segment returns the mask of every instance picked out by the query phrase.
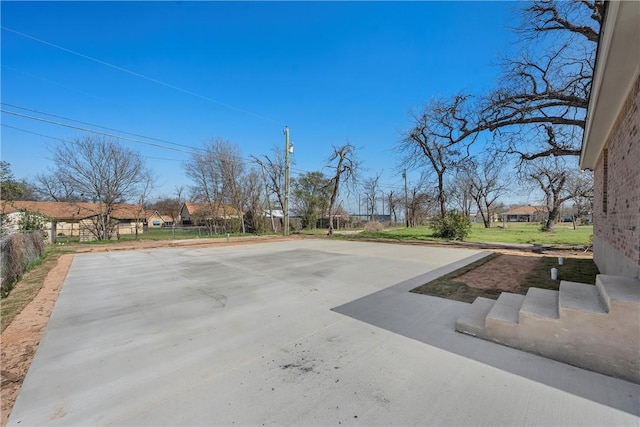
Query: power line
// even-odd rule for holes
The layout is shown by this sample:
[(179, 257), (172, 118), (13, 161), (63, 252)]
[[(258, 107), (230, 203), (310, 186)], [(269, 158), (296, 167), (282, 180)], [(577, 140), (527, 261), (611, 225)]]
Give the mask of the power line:
[[(99, 131), (91, 129), (45, 119), (40, 117), (32, 116), (0, 108), (0, 112), (28, 119), (88, 132), (96, 134), (115, 138), (174, 151), (182, 152), (194, 155), (207, 155), (209, 158), (218, 159), (222, 158), (213, 154), (204, 149), (186, 145), (174, 143), (167, 141), (134, 133), (106, 127), (85, 122), (61, 116), (16, 106), (14, 107), (70, 121), (84, 124), (121, 133), (138, 136), (147, 139), (159, 141), (187, 148), (190, 150), (185, 150), (166, 146), (136, 139)], [(239, 156), (227, 156), (237, 160), (245, 164), (254, 164), (253, 160)], [(38, 135), (37, 133), (26, 131), (26, 132)], [(44, 135), (41, 135), (49, 138), (58, 139)], [(25, 131), (16, 127), (15, 129)], [(64, 142), (64, 139), (57, 140)], [(7, 105), (11, 104), (1, 103)]]
[[(188, 148), (186, 149), (176, 148), (141, 140), (104, 132), (38, 117), (3, 109), (0, 109), (1, 112), (19, 117), (92, 133), (124, 140), (169, 150), (195, 155), (206, 155), (216, 159), (220, 159), (220, 157), (209, 153), (204, 149), (151, 137), (136, 133), (120, 130), (66, 117), (8, 103), (0, 102), (0, 104), (27, 111), (69, 121), (116, 132), (123, 134), (131, 135), (180, 147)], [(50, 138), (63, 142), (66, 140), (34, 132), (8, 125), (3, 123), (2, 126), (43, 137)], [(252, 159), (238, 156), (230, 156), (246, 165), (250, 165), (255, 163)], [(378, 183), (379, 187), (401, 190), (401, 185), (396, 184)], [(307, 170), (296, 168), (289, 168), (298, 177), (304, 174), (312, 172)], [(147, 156), (142, 157), (161, 160), (178, 161), (184, 161), (179, 159), (170, 159)]]
[(0, 109), (0, 112), (20, 117), (65, 127), (101, 135), (129, 141), (160, 148), (191, 154), (197, 154), (193, 151), (189, 151), (177, 148), (169, 147), (149, 142), (103, 132), (59, 122), (54, 121), (42, 118), (19, 113), (3, 109)]
[(66, 52), (117, 70), (134, 76), (163, 86), (175, 90), (204, 100), (246, 114), (274, 123), (276, 123), (274, 120), (266, 117), (223, 102), (171, 84), (145, 75), (107, 62), (73, 50), (35, 37), (9, 28), (4, 26), (0, 26), (2, 29), (46, 45)]
[(54, 114), (44, 112), (3, 102), (0, 102), (0, 104), (15, 108), (22, 110), (57, 118), (98, 128), (143, 138), (172, 145), (190, 149), (195, 150), (201, 150), (199, 148), (182, 144), (176, 143), (169, 141), (153, 137), (149, 137), (141, 134), (125, 131), (120, 130), (91, 123), (66, 117)]
[(55, 137), (50, 136), (20, 128), (9, 125), (2, 123), (1, 126), (9, 128), (20, 131), (26, 133), (32, 134), (34, 135), (52, 139), (60, 141), (64, 141), (62, 139)]
[[(43, 134), (31, 131), (2, 123), (1, 126), (9, 128), (38, 136), (55, 140), (62, 142), (65, 142), (65, 140), (61, 138)], [(174, 161), (182, 162), (185, 161), (181, 159), (169, 158), (165, 158), (149, 156), (142, 155), (140, 154), (141, 157), (146, 158), (159, 160)]]

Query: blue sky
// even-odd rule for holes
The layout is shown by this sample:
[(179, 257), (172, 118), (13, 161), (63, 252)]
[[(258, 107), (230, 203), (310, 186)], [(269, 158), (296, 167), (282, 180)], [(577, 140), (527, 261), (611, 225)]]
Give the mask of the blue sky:
[[(518, 3), (511, 2), (117, 2), (2, 2), (1, 109), (86, 127), (70, 119), (112, 128), (111, 133), (129, 132), (142, 135), (130, 138), (171, 146), (142, 136), (198, 148), (215, 136), (237, 143), (245, 157), (272, 153), (273, 146), (284, 146), (283, 127), (288, 126), (295, 146), (293, 174), (322, 169), (333, 146), (349, 141), (358, 147), (366, 178), (382, 172), (383, 191), (403, 187), (395, 148), (403, 131), (410, 127), (409, 111), (439, 96), (447, 96), (464, 90), (480, 93), (496, 85), (498, 55), (510, 47)], [(2, 159), (11, 163), (15, 177), (28, 179), (47, 170), (54, 138), (80, 137), (84, 132), (2, 112)], [(123, 140), (124, 145), (140, 152), (158, 177), (155, 193), (170, 195), (177, 185), (190, 186), (181, 166), (190, 154)]]

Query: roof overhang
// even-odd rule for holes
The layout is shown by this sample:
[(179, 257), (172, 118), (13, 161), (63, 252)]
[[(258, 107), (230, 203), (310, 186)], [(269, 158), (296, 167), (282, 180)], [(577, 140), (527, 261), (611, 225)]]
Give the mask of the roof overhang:
[(580, 169), (593, 169), (601, 153), (623, 105), (636, 80), (640, 74), (640, 1), (613, 1), (607, 2), (607, 9), (602, 27), (595, 65), (595, 69), (587, 113), (586, 124), (580, 158)]

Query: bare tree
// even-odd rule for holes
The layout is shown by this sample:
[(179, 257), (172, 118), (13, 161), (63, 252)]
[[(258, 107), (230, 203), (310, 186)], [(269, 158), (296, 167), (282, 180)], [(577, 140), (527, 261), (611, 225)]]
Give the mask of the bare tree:
[(579, 197), (588, 197), (593, 191), (593, 185), (586, 180), (582, 180), (577, 168), (569, 168), (558, 158), (547, 158), (527, 163), (526, 176), (531, 182), (541, 190), (544, 195), (547, 211), (547, 217), (542, 226), (542, 231), (552, 231), (559, 217), (562, 204), (567, 201)]
[(457, 165), (456, 164), (455, 172), (445, 185), (445, 190), (447, 194), (448, 205), (456, 210), (466, 217), (470, 216), (473, 203), (472, 190), (473, 183), (471, 177), (466, 171), (474, 161), (468, 160)]
[(504, 179), (503, 172), (505, 168), (505, 164), (504, 159), (494, 156), (488, 156), (475, 162), (467, 162), (463, 170), (463, 174), (469, 184), (469, 194), (474, 201), (481, 216), (485, 228), (490, 228), (492, 216), (492, 208), (499, 198), (508, 192), (509, 188), (508, 182)]
[(434, 188), (433, 183), (429, 178), (427, 174), (422, 174), (418, 182), (409, 184), (408, 194), (407, 215), (407, 222), (410, 227), (415, 227), (426, 223), (432, 218), (432, 212), (438, 210), (439, 202), (437, 198), (437, 194), (433, 191)]
[(175, 223), (179, 215), (181, 204), (179, 204), (178, 199), (166, 196), (162, 196), (150, 204), (149, 208), (156, 211), (160, 214), (169, 216), (172, 218), (172, 222)]
[(70, 186), (74, 192), (98, 204), (94, 225), (90, 230), (98, 240), (110, 239), (113, 235), (118, 223), (113, 221), (111, 216), (116, 203), (137, 202), (140, 195), (149, 181), (150, 173), (139, 154), (122, 146), (116, 140), (90, 135), (70, 141), (66, 141), (56, 145), (53, 151), (53, 159), (56, 169), (54, 173)]
[[(523, 43), (520, 55), (506, 58), (503, 65), (503, 75), (498, 87), (486, 96), (477, 98), (466, 95), (459, 95), (444, 103), (429, 104), (421, 116), (415, 117), (416, 124), (403, 141), (404, 162), (423, 160), (434, 172), (438, 180), (441, 215), (445, 213), (446, 193), (443, 187), (447, 173), (451, 173), (451, 165), (460, 161), (460, 152), (473, 143), (482, 131), (493, 132), (497, 150), (514, 155), (520, 160), (520, 174), (535, 180), (547, 196), (551, 217), (556, 216), (553, 187), (564, 182), (560, 175), (571, 173), (544, 167), (546, 158), (555, 163), (558, 157), (576, 157), (580, 152), (581, 137), (584, 129), (595, 61), (595, 50), (603, 17), (604, 0), (575, 0), (571, 1), (533, 0), (522, 10), (523, 18), (519, 30)], [(542, 173), (536, 180), (531, 174), (534, 169)], [(549, 230), (554, 222), (548, 222), (544, 228)], [(446, 161), (453, 156), (454, 162)]]
[(398, 206), (402, 206), (404, 202), (403, 197), (393, 190), (388, 193), (387, 198), (387, 203), (389, 215), (394, 224), (397, 224), (397, 210)]
[(169, 215), (174, 226), (178, 221), (180, 214), (181, 207), (184, 202), (184, 186), (175, 186), (173, 197), (164, 195), (160, 197), (150, 204), (150, 209), (156, 210), (162, 215)]
[(242, 188), (245, 193), (244, 197), (246, 201), (248, 215), (245, 218), (248, 222), (251, 229), (254, 233), (263, 233), (266, 229), (264, 210), (264, 182), (260, 173), (257, 169), (253, 168), (243, 177), (242, 184)]
[(65, 180), (57, 170), (48, 174), (38, 174), (35, 178), (35, 188), (38, 195), (45, 200), (50, 200), (58, 202), (73, 202), (82, 201), (83, 198), (78, 194), (75, 193), (72, 183)]
[[(330, 167), (334, 170), (333, 176), (331, 178), (331, 194), (328, 208), (329, 214), (329, 226), (328, 235), (333, 235), (333, 227), (336, 201), (342, 182), (354, 188), (357, 183), (357, 173), (359, 165), (356, 156), (356, 148), (347, 142), (346, 144), (339, 147), (333, 146), (333, 151), (329, 158)], [(335, 165), (331, 165), (332, 162), (336, 162)]]
[(242, 186), (242, 182), (245, 176), (245, 164), (238, 146), (232, 143), (218, 140), (214, 145), (215, 157), (219, 166), (222, 179), (223, 189), (223, 194), (227, 195), (226, 199), (238, 211), (240, 222), (240, 232), (246, 233), (244, 218), (244, 212), (246, 208), (246, 193)]
[[(210, 233), (215, 233), (215, 223), (214, 216), (219, 211), (222, 204), (223, 196), (223, 188), (221, 175), (216, 165), (215, 152), (211, 146), (207, 146), (203, 151), (192, 154), (191, 160), (184, 165), (186, 175), (190, 178), (193, 184), (191, 187), (191, 196), (192, 200), (207, 204), (209, 209), (209, 214), (204, 214), (200, 220), (205, 221)], [(194, 213), (195, 216), (201, 216), (202, 213)], [(210, 217), (208, 221), (206, 217)]]
[(151, 192), (153, 188), (154, 178), (150, 171), (145, 172), (145, 176), (146, 175), (139, 188), (138, 200), (136, 205), (135, 232), (135, 239), (138, 240), (139, 238), (139, 233), (141, 224), (143, 224), (146, 218), (146, 210), (148, 203), (148, 199)]
[(467, 156), (465, 148), (461, 143), (465, 135), (473, 140), (474, 136), (467, 128), (469, 124), (469, 118), (467, 108), (468, 97), (463, 95), (457, 95), (448, 100), (435, 100), (425, 107), (422, 113), (413, 115), (414, 125), (406, 134), (400, 146), (400, 150), (403, 154), (402, 161), (403, 166), (426, 168), (435, 174), (437, 182), (438, 193), (437, 197), (440, 205), (440, 215), (443, 219), (446, 214), (447, 196), (445, 185), (447, 176), (455, 170), (455, 165)]
[(208, 205), (207, 212), (201, 212), (201, 220), (205, 221), (211, 233), (215, 233), (218, 221), (222, 221), (225, 228), (229, 225), (230, 216), (226, 209), (226, 205), (232, 205), (240, 215), (239, 229), (244, 232), (244, 221), (243, 217), (244, 201), (240, 185), (240, 181), (244, 173), (244, 162), (236, 145), (220, 138), (214, 138), (199, 152), (193, 154), (191, 160), (184, 165), (186, 175), (193, 181), (192, 192), (192, 198)]
[(577, 223), (578, 219), (582, 218), (584, 219), (588, 214), (592, 212), (593, 207), (594, 187), (594, 177), (592, 171), (582, 171), (584, 172), (574, 173), (572, 178), (569, 182), (568, 187), (568, 191), (571, 197), (570, 197), (569, 201), (573, 202), (571, 218), (574, 231), (577, 227)]
[(379, 180), (381, 176), (382, 172), (381, 172), (376, 175), (372, 177), (365, 179), (362, 185), (367, 207), (367, 212), (370, 216), (370, 220), (374, 220), (377, 209), (377, 195), (379, 191)]
[(271, 157), (264, 155), (264, 160), (260, 160), (254, 156), (254, 160), (264, 168), (267, 178), (268, 186), (271, 193), (275, 195), (280, 207), (284, 208), (284, 175), (285, 171), (284, 158), (284, 151), (278, 148), (273, 148), (274, 155)]
[(271, 199), (271, 192), (269, 186), (269, 182), (267, 178), (266, 169), (264, 161), (254, 156), (251, 156), (256, 164), (260, 167), (261, 174), (265, 195), (265, 199), (271, 226), (271, 231), (275, 233), (276, 229), (274, 219), (274, 212), (272, 208)]
[(504, 71), (499, 87), (493, 91), (480, 103), (474, 125), (468, 126), (460, 134), (460, 139), (466, 139), (486, 129), (497, 134), (499, 142), (505, 152), (517, 155), (523, 162), (551, 156), (575, 156), (580, 154), (581, 136), (585, 126), (586, 114), (594, 69), (595, 51), (604, 11), (604, 0), (575, 0), (571, 1), (535, 0), (522, 10), (522, 23), (518, 31), (522, 35), (523, 47), (521, 56), (506, 58), (503, 65)]

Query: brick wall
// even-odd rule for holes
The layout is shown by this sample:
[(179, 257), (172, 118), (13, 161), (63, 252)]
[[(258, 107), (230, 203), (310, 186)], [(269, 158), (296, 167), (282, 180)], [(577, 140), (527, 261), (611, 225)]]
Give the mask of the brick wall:
[[(605, 157), (602, 152), (594, 172), (595, 183), (594, 212), (594, 258), (602, 273), (631, 275), (637, 277), (640, 270), (640, 77), (637, 77), (605, 145), (607, 166), (604, 165)], [(618, 261), (627, 266), (622, 272), (611, 271), (619, 268)], [(616, 252), (612, 254), (597, 253), (612, 250)], [(627, 259), (616, 260), (620, 255)], [(612, 259), (606, 260), (605, 256)]]

